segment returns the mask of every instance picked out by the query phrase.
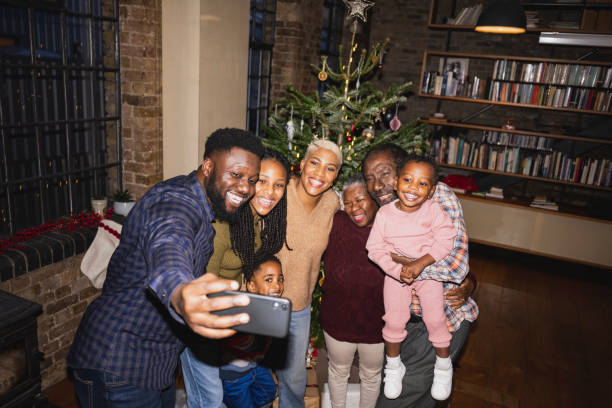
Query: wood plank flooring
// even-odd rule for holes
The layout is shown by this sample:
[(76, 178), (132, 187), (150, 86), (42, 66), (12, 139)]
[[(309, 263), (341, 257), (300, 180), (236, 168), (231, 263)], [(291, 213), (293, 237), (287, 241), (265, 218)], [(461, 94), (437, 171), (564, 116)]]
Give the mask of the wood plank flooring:
[(455, 387), (450, 406), (455, 407), (591, 407), (608, 406), (609, 401), (602, 393), (609, 385), (611, 377), (606, 368), (612, 363), (612, 355), (607, 347), (612, 343), (612, 329), (606, 317), (612, 316), (612, 271), (599, 269), (482, 246), (473, 245), (470, 266), (479, 278), (479, 287), (475, 295), (481, 314), (473, 329), (455, 374)]
[[(480, 309), (480, 316), (472, 331), (455, 373), (453, 394), (447, 405), (454, 408), (595, 407), (610, 406), (605, 393), (612, 381), (607, 367), (612, 367), (612, 354), (609, 349), (612, 342), (612, 325), (608, 319), (612, 316), (612, 271), (605, 270), (478, 245), (472, 245), (470, 265), (480, 281), (475, 297)], [(63, 408), (77, 408), (71, 381), (66, 380), (45, 391), (44, 395), (51, 402)]]

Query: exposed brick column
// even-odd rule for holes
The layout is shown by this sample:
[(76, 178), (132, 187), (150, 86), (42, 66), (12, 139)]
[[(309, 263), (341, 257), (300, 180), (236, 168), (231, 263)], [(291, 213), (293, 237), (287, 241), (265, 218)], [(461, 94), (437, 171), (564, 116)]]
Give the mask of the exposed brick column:
[(285, 96), (285, 86), (290, 83), (303, 92), (310, 93), (315, 91), (317, 84), (317, 80), (311, 69), (310, 64), (317, 64), (319, 52), (319, 45), (322, 16), (322, 0), (303, 1), (299, 0), (278, 0), (277, 5), (275, 41), (274, 49), (270, 99), (273, 103)]
[(161, 40), (161, 0), (119, 0), (122, 107), (123, 187), (129, 189), (136, 198), (140, 198), (149, 187), (163, 179), (162, 155)]

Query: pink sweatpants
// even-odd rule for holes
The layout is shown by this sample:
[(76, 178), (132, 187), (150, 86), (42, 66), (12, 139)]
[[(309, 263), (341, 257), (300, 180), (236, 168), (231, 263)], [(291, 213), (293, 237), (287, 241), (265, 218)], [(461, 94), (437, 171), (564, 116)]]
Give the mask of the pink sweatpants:
[(429, 339), (434, 347), (446, 347), (450, 346), (451, 335), (448, 330), (444, 308), (443, 286), (441, 282), (430, 280), (415, 281), (410, 285), (405, 285), (390, 277), (385, 275), (384, 288), (384, 298), (385, 314), (383, 318), (385, 325), (382, 332), (384, 340), (395, 343), (403, 342), (407, 334), (405, 327), (410, 318), (410, 307), (412, 300), (412, 289), (414, 289), (419, 298), (422, 311), (422, 317), (429, 334)]

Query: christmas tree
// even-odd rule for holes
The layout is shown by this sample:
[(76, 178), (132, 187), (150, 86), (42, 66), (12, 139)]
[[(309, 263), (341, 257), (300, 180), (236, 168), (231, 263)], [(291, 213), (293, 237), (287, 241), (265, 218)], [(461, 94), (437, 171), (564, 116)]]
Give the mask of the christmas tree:
[[(327, 65), (327, 56), (321, 56), (321, 66), (312, 66), (321, 81), (326, 82), (327, 88), (321, 95), (315, 91), (312, 95), (306, 95), (291, 85), (287, 85), (287, 96), (276, 104), (264, 129), (266, 136), (262, 141), (266, 146), (282, 153), (290, 162), (293, 170), (297, 171), (308, 145), (316, 138), (327, 138), (337, 143), (343, 153), (343, 163), (334, 188), (340, 189), (347, 177), (361, 170), (361, 163), (368, 150), (377, 145), (391, 142), (411, 152), (428, 153), (430, 149), (426, 125), (416, 119), (407, 124), (402, 124), (397, 115), (400, 105), (406, 101), (406, 95), (414, 88), (411, 82), (391, 85), (384, 91), (378, 89), (368, 80), (382, 65), (383, 56), (390, 39), (374, 45), (369, 52), (363, 48), (358, 58), (353, 58), (358, 46), (355, 42), (358, 18), (365, 21), (365, 10), (374, 3), (369, 2), (344, 0), (353, 19), (351, 46), (347, 61), (344, 62), (342, 45), (339, 50), (339, 65), (336, 71)], [(310, 336), (315, 347), (323, 346), (323, 334), (319, 324), (319, 309), (322, 295), (320, 287), (325, 275), (322, 267), (320, 280), (313, 293), (311, 307), (311, 321)]]
[[(326, 138), (335, 142), (340, 146), (343, 156), (343, 162), (336, 185), (339, 189), (347, 177), (360, 170), (361, 162), (368, 150), (379, 144), (390, 142), (394, 143), (409, 151), (426, 154), (430, 149), (427, 138), (427, 127), (416, 119), (407, 124), (402, 124), (397, 115), (400, 105), (406, 101), (406, 96), (413, 88), (413, 83), (393, 84), (383, 91), (376, 88), (368, 79), (382, 63), (382, 57), (389, 40), (374, 45), (369, 52), (363, 49), (355, 65), (353, 55), (357, 48), (355, 37), (357, 20), (355, 18), (351, 48), (347, 63), (343, 63), (342, 45), (340, 49), (338, 70), (334, 70), (327, 65), (325, 56), (321, 56), (321, 67), (313, 66), (318, 72), (318, 79), (327, 83), (327, 90), (321, 94), (315, 92), (311, 95), (304, 94), (291, 85), (287, 85), (287, 96), (282, 100), (277, 102), (264, 129), (266, 137), (263, 141), (265, 145), (282, 153), (288, 158), (293, 167), (297, 169), (307, 147), (316, 138)], [(385, 115), (389, 121), (382, 121)]]

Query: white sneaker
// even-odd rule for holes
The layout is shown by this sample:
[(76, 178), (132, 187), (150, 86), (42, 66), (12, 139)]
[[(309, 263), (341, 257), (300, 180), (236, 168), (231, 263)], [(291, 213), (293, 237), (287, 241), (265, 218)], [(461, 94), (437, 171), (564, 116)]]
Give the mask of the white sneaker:
[(390, 367), (388, 361), (384, 370), (384, 394), (386, 398), (390, 399), (394, 399), (398, 398), (401, 393), (402, 389), (402, 381), (406, 371), (404, 364), (400, 361), (398, 366)]
[(433, 383), (431, 389), (431, 393), (432, 397), (436, 400), (442, 401), (448, 399), (451, 393), (452, 389), (452, 383), (453, 369), (452, 364), (449, 369), (440, 369), (434, 368), (434, 374)]

